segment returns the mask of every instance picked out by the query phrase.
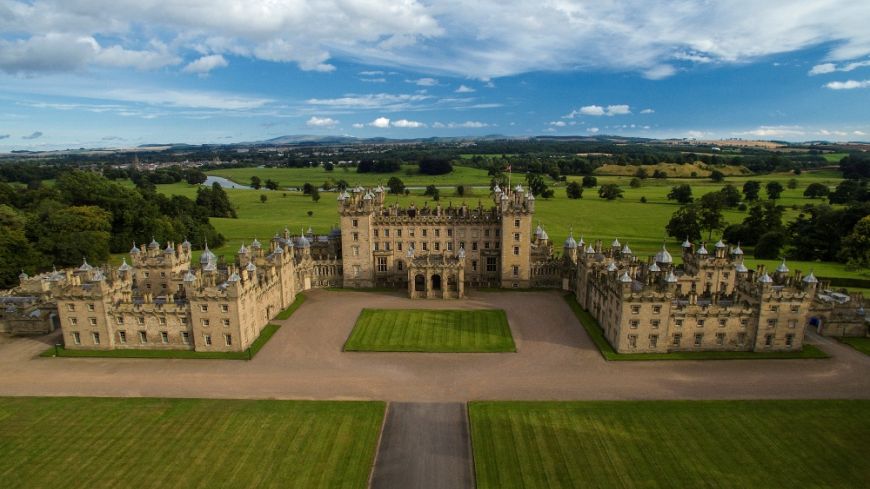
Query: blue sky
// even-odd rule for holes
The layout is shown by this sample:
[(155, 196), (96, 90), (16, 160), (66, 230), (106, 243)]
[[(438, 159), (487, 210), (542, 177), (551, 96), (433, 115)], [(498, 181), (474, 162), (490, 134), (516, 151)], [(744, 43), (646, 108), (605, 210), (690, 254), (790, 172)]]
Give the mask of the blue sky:
[(634, 0), (609, 2), (544, 1), (292, 0), (178, 0), (171, 3), (155, 0), (0, 0), (0, 151), (89, 147), (125, 147), (162, 142), (223, 143), (260, 140), (290, 134), (410, 137), (499, 134), (512, 135), (619, 134), (628, 136), (852, 141), (870, 139), (870, 3), (849, 0), (769, 1)]

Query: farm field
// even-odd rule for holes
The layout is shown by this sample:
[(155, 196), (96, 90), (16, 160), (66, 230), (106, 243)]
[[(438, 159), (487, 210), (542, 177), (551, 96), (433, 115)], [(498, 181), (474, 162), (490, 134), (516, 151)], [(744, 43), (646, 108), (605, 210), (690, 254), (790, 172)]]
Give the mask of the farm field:
[(363, 309), (344, 347), (344, 351), (421, 352), (511, 352), (516, 350), (504, 310), (401, 310)]
[[(587, 241), (601, 239), (607, 246), (615, 238), (629, 245), (638, 256), (655, 254), (664, 241), (678, 263), (680, 241), (665, 236), (665, 225), (679, 206), (666, 198), (672, 186), (684, 183), (692, 185), (695, 198), (720, 189), (723, 184), (713, 182), (708, 179), (645, 179), (641, 188), (629, 188), (630, 177), (600, 176), (597, 183), (617, 183), (624, 191), (624, 198), (609, 202), (597, 197), (597, 188), (585, 189), (583, 199), (573, 200), (566, 198), (564, 184), (554, 186), (555, 198), (537, 200), (535, 221), (542, 224), (558, 250), (572, 228), (576, 238), (583, 236)], [(227, 189), (230, 199), (237, 208), (240, 219), (211, 219), (217, 229), (227, 237), (227, 244), (214, 252), (229, 257), (233, 256), (243, 242), (249, 242), (255, 237), (263, 241), (288, 226), (293, 233), (310, 228), (316, 233), (326, 233), (339, 223), (335, 192), (322, 192), (318, 203), (298, 192), (238, 190)], [(840, 174), (834, 171), (805, 172), (800, 175), (778, 174), (747, 177), (729, 177), (724, 181), (740, 188), (746, 180), (786, 182), (793, 177), (799, 183), (796, 189), (785, 189), (779, 202), (786, 207), (785, 220), (793, 220), (800, 213), (791, 207), (823, 202), (803, 197), (803, 191), (809, 183), (820, 182), (833, 187), (840, 181)], [(811, 269), (819, 277), (846, 277), (870, 279), (870, 270), (846, 270), (843, 264), (828, 262), (789, 262), (789, 267), (807, 272)], [(475, 188), (470, 196), (460, 197), (445, 189), (441, 193), (441, 206), (468, 204), (475, 207), (480, 200), (485, 207), (492, 204), (488, 192)], [(404, 206), (412, 202), (419, 206), (426, 202), (435, 203), (416, 189), (408, 196), (387, 196), (387, 203), (397, 203)], [(161, 192), (195, 197), (197, 187), (180, 183), (157, 186)], [(775, 260), (754, 260), (750, 249), (746, 247), (748, 267), (763, 263), (769, 267), (779, 263)], [(724, 215), (729, 223), (741, 222), (747, 213), (729, 209)], [(267, 203), (260, 202), (260, 194), (267, 195)], [(514, 182), (524, 180), (520, 175), (514, 175)], [(571, 176), (569, 180), (578, 180), (583, 177)], [(711, 241), (716, 241), (720, 236), (714, 235)], [(300, 172), (312, 169), (295, 169)], [(641, 197), (648, 201), (642, 204)]]
[(68, 488), (165, 487), (261, 487), (366, 488), (386, 406), (381, 402), (274, 401), (114, 398), (0, 398), (0, 471), (5, 489), (41, 487)]
[(825, 487), (864, 488), (870, 474), (870, 462), (862, 455), (870, 429), (870, 401), (615, 401), (611, 402), (477, 402), (469, 404), (470, 427), (478, 488), (617, 488), (636, 487), (665, 488), (734, 487), (757, 488)]

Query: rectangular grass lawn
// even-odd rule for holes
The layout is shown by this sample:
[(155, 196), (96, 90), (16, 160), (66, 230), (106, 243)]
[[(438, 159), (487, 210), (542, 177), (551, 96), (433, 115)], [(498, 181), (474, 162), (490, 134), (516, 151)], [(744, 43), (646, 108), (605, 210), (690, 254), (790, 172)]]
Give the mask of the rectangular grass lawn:
[(261, 401), (233, 400), (71, 398), (0, 398), (0, 486), (6, 488), (93, 488), (144, 487), (203, 488), (229, 487), (366, 488), (386, 406), (380, 402)]
[(358, 318), (354, 328), (344, 346), (345, 351), (418, 352), (512, 352), (516, 351), (505, 312), (501, 310), (430, 310), (408, 309), (364, 309)]
[(766, 488), (862, 488), (870, 481), (870, 460), (867, 456), (867, 441), (870, 437), (870, 401), (618, 401), (610, 402), (479, 402), (468, 405), (478, 489), (497, 488)]

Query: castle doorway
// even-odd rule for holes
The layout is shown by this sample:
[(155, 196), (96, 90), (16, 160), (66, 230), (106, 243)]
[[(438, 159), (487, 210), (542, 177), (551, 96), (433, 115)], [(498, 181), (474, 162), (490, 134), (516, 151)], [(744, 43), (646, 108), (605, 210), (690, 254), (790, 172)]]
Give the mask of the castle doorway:
[(432, 289), (435, 290), (441, 290), (442, 284), (442, 279), (440, 275), (436, 274), (432, 276)]
[(424, 292), (425, 290), (425, 277), (421, 274), (419, 274), (415, 276), (414, 283), (414, 290), (418, 292)]

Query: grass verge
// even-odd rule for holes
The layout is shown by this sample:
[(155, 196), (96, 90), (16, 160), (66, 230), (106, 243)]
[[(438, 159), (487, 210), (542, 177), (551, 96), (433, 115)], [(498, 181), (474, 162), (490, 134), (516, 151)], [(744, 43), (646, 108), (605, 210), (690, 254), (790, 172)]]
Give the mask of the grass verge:
[(273, 324), (267, 324), (259, 336), (248, 349), (238, 352), (200, 352), (189, 350), (144, 350), (136, 349), (114, 350), (68, 350), (61, 346), (57, 350), (53, 347), (43, 352), (40, 357), (98, 358), (148, 358), (171, 359), (211, 359), (234, 360), (251, 360), (277, 331), (280, 326)]
[(870, 473), (870, 460), (864, 455), (870, 433), (870, 401), (638, 401), (588, 402), (475, 402), (468, 405), (477, 488), (574, 488), (578, 487), (613, 488), (639, 487), (654, 488), (726, 488), (865, 487)]
[(853, 348), (865, 354), (866, 355), (870, 355), (870, 338), (863, 337), (838, 337), (837, 340), (852, 347)]
[(587, 311), (580, 306), (573, 294), (565, 294), (565, 300), (598, 349), (604, 359), (611, 361), (646, 361), (669, 360), (730, 360), (753, 359), (822, 359), (829, 358), (829, 355), (813, 345), (805, 343), (801, 351), (779, 352), (723, 351), (687, 351), (663, 353), (638, 353), (626, 354), (616, 352), (605, 337), (602, 329), (596, 319)]
[(366, 488), (385, 409), (384, 402), (363, 402), (115, 398), (0, 398), (0, 471), (5, 489), (30, 488), (204, 487), (253, 487)]
[(293, 303), (287, 308), (276, 315), (275, 320), (284, 320), (289, 319), (296, 310), (304, 303), (305, 299), (304, 293), (298, 293)]
[(360, 314), (354, 328), (344, 346), (344, 351), (413, 352), (515, 352), (516, 349), (504, 310), (430, 310), (408, 309), (364, 309)]

